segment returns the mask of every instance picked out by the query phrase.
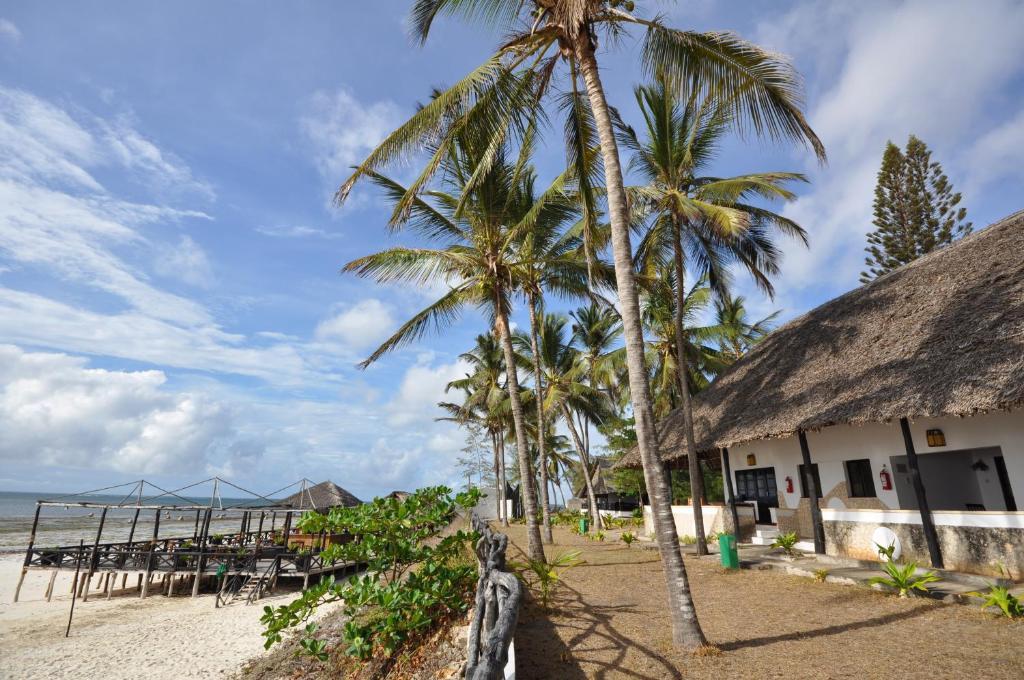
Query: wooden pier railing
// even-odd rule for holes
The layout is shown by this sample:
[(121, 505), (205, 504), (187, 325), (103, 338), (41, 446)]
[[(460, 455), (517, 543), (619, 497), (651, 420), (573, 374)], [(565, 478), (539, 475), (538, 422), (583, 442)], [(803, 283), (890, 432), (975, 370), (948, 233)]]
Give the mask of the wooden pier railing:
[[(512, 646), (522, 595), (522, 587), (517, 577), (506, 569), (507, 536), (494, 531), (474, 513), (471, 517), (471, 527), (482, 535), (476, 545), (479, 573), (474, 614), (470, 625), (468, 657), (465, 676), (469, 680), (496, 680), (514, 676), (514, 654)], [(510, 654), (513, 660), (509, 663)]]

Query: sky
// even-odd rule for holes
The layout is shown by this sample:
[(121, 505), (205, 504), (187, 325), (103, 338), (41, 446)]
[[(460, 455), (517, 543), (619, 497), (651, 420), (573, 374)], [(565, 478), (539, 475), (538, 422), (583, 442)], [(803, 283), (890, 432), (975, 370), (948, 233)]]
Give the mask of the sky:
[[(330, 197), (351, 166), (427, 98), (432, 87), (450, 84), (485, 59), (500, 37), (483, 28), (442, 20), (425, 46), (414, 44), (406, 31), (407, 0), (381, 0), (374, 3), (130, 1), (35, 3), (0, 0), (0, 490), (75, 491), (144, 478), (169, 486), (219, 475), (261, 492), (301, 479), (332, 479), (362, 498), (435, 483), (455, 483), (463, 435), (451, 424), (435, 421), (446, 384), (467, 369), (458, 356), (486, 326), (472, 311), (446, 332), (389, 355), (365, 371), (354, 366), (407, 318), (430, 302), (437, 289), (378, 285), (338, 273), (345, 262), (406, 240), (386, 233), (387, 205), (370, 189), (361, 189), (339, 210)], [(911, 132), (926, 140), (958, 190), (977, 229), (1024, 206), (1024, 1), (1001, 0), (972, 3), (939, 1), (736, 3), (697, 0), (683, 3), (637, 2), (641, 12), (664, 13), (667, 23), (684, 28), (732, 31), (788, 56), (805, 79), (807, 116), (828, 150), (829, 162), (820, 166), (805, 148), (731, 138), (713, 169), (716, 175), (778, 169), (806, 173), (811, 180), (783, 210), (809, 231), (810, 249), (789, 241), (773, 301), (737, 281), (757, 316), (778, 309), (786, 320), (858, 285), (875, 177), (886, 140), (903, 144)], [(636, 123), (631, 87), (641, 79), (636, 40), (628, 39), (601, 55), (609, 101)], [(537, 159), (541, 177), (554, 177), (562, 159), (553, 143)]]

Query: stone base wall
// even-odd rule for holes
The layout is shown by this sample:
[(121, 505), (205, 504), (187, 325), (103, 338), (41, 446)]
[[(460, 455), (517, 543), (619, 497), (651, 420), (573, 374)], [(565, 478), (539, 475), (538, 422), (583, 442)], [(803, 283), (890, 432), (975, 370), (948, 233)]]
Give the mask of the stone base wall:
[[(945, 569), (995, 576), (1000, 576), (999, 565), (1003, 566), (1014, 580), (1024, 579), (1024, 528), (989, 528), (940, 525), (936, 527)], [(918, 524), (852, 522), (848, 521), (824, 521), (827, 554), (847, 556), (857, 559), (878, 560), (877, 549), (872, 541), (872, 535), (878, 527), (887, 527), (895, 533), (901, 543), (904, 562), (917, 561), (923, 566), (931, 564), (922, 526)]]

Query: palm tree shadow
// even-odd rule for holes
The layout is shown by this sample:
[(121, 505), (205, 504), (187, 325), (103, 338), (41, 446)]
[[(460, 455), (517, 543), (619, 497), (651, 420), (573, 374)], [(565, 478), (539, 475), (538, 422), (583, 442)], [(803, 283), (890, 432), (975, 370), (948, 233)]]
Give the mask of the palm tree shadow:
[(777, 643), (836, 635), (856, 630), (881, 626), (900, 621), (920, 616), (932, 609), (932, 604), (922, 604), (912, 609), (849, 623), (834, 625), (808, 631), (797, 631), (771, 636), (765, 636), (719, 644), (718, 647), (723, 651), (734, 651), (739, 649), (760, 647)]

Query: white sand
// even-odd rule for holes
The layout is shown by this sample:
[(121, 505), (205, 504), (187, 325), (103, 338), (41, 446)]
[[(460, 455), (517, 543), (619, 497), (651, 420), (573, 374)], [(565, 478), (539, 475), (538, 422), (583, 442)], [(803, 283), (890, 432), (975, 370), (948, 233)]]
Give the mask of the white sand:
[(128, 576), (129, 594), (115, 593), (109, 601), (102, 594), (90, 595), (89, 602), (76, 601), (70, 638), (64, 637), (71, 602), (70, 591), (72, 571), (58, 574), (51, 603), (46, 603), (44, 595), (51, 572), (29, 570), (17, 604), (12, 602), (22, 560), (0, 557), (0, 678), (127, 679), (217, 678), (232, 675), (248, 659), (263, 652), (260, 621), (263, 606), (284, 604), (295, 598), (295, 593), (270, 594), (254, 606), (240, 602), (216, 609), (214, 595), (201, 595), (193, 600), (187, 587), (170, 598), (157, 594), (142, 600), (134, 593), (135, 576)]

